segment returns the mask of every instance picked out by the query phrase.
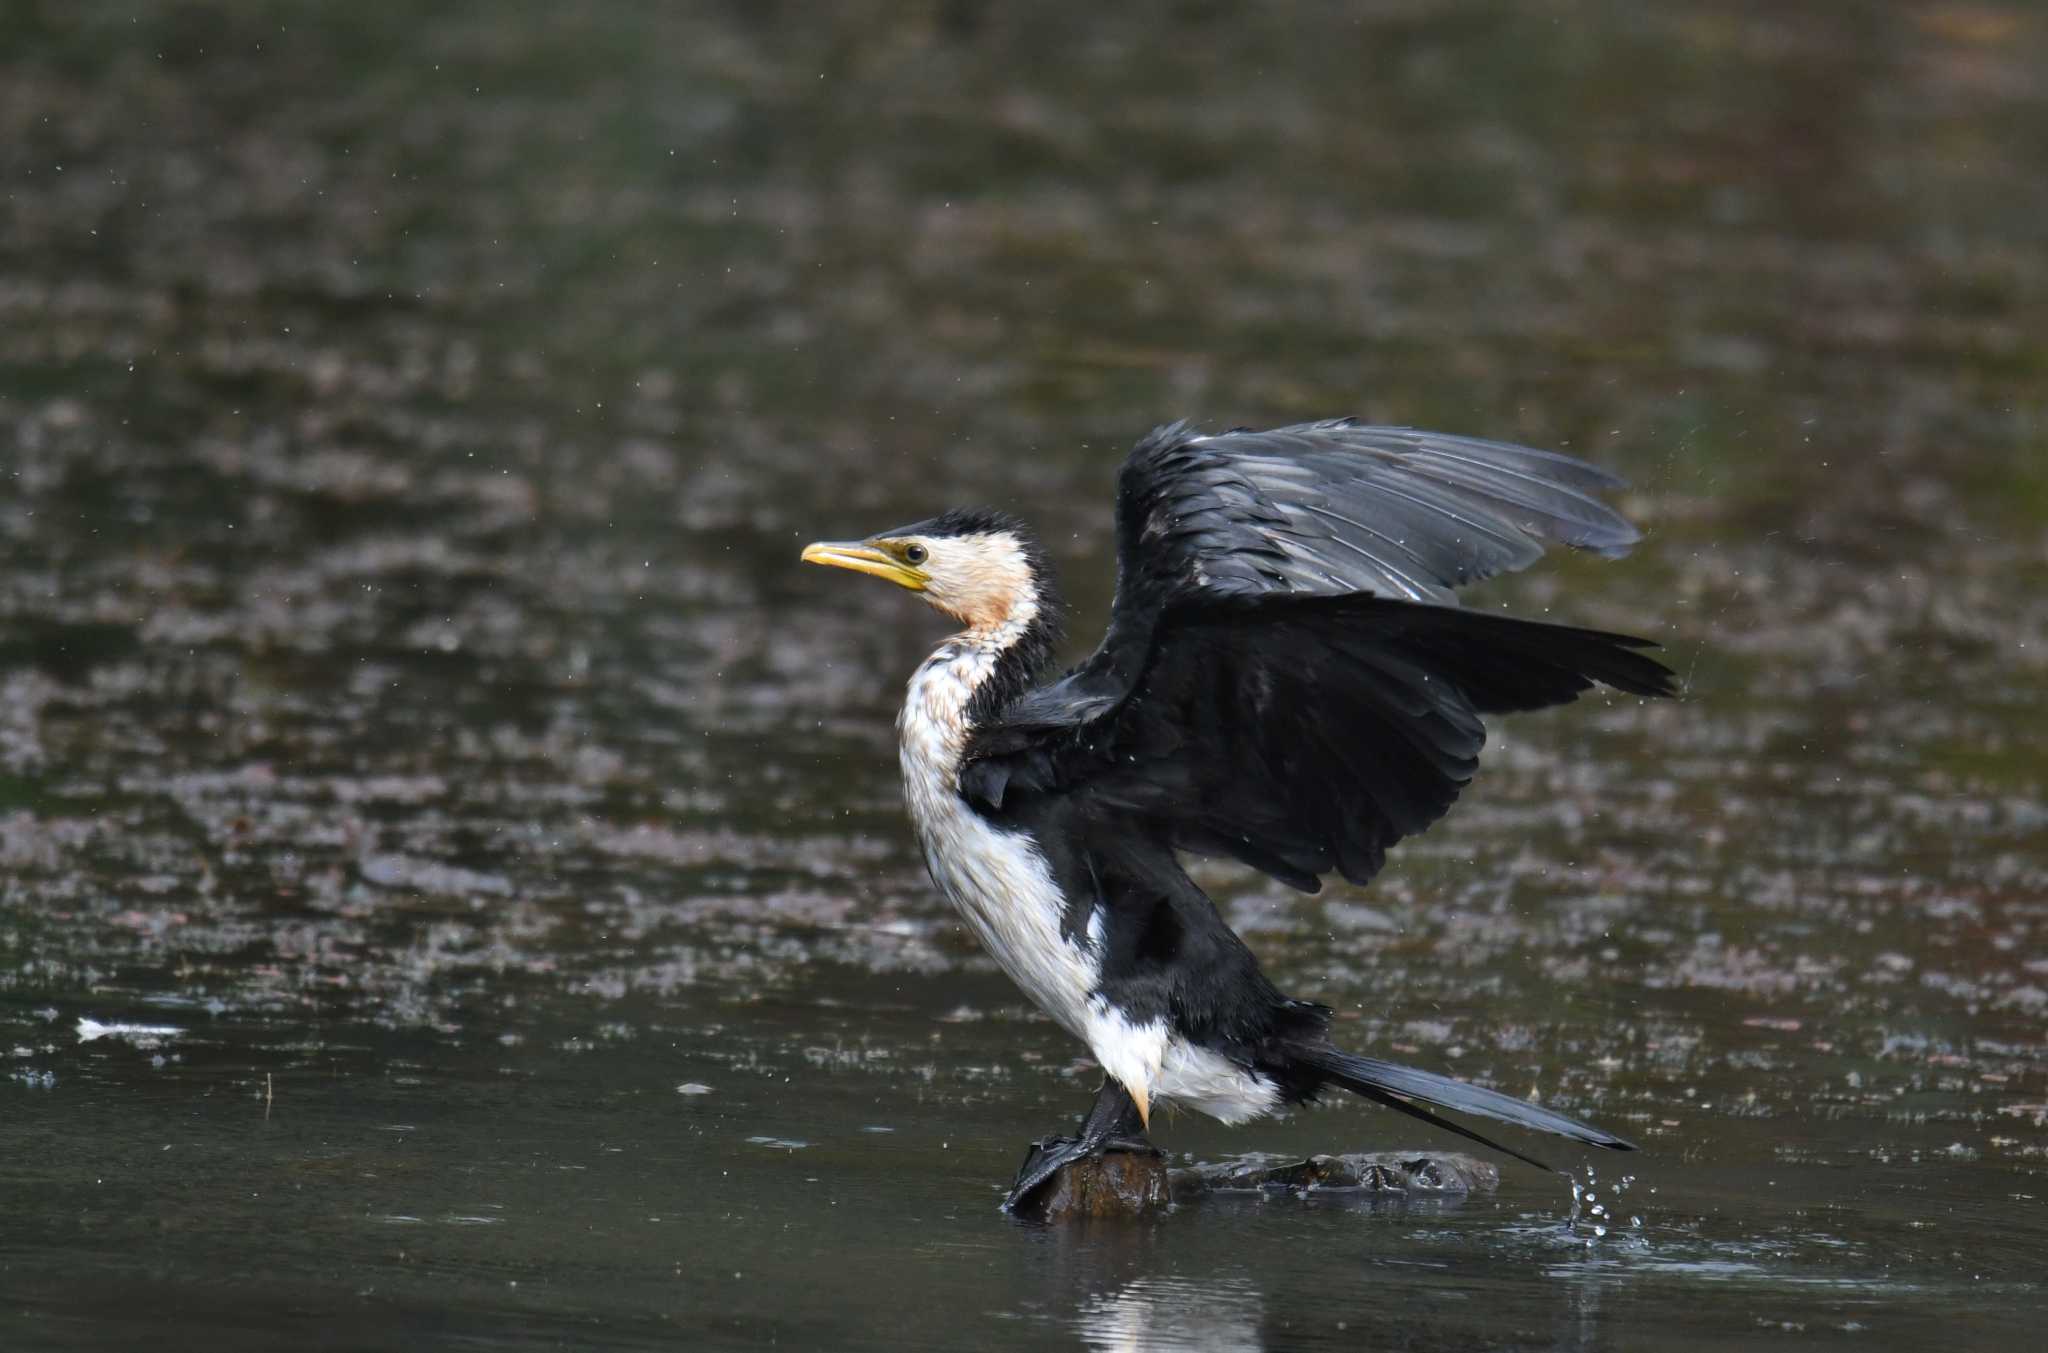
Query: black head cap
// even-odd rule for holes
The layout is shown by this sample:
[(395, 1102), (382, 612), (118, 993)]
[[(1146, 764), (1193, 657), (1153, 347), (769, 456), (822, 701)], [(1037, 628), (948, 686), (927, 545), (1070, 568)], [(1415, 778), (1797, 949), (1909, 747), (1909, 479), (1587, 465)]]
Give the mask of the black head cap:
[(989, 508), (951, 509), (943, 514), (877, 534), (885, 538), (920, 536), (935, 538), (963, 537), (981, 534), (1008, 533), (1027, 543), (1027, 548), (1036, 544), (1035, 539), (1022, 523), (1008, 514)]

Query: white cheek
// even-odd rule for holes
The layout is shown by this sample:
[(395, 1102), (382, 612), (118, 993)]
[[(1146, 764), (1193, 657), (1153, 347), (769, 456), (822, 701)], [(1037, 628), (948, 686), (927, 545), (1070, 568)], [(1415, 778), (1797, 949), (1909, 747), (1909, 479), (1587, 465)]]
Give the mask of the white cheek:
[(965, 621), (973, 630), (986, 632), (1029, 624), (1037, 615), (1037, 594), (1029, 561), (1022, 546), (1012, 536), (972, 537), (947, 550), (943, 541), (935, 550), (925, 597), (933, 605)]

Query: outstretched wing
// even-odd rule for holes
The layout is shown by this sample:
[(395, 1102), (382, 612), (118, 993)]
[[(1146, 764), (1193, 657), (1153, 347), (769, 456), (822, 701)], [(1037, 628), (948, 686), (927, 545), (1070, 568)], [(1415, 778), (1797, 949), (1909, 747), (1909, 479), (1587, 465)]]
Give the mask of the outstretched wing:
[(1142, 642), (1149, 623), (1174, 601), (1274, 594), (1336, 595), (1357, 592), (1453, 606), (1456, 588), (1532, 564), (1551, 541), (1619, 558), (1641, 537), (1634, 527), (1593, 494), (1623, 486), (1621, 479), (1572, 457), (1508, 444), (1343, 419), (1203, 437), (1181, 422), (1157, 429), (1138, 444), (1120, 471), (1117, 513), (1119, 583), (1105, 650)]
[(962, 768), (961, 790), (993, 813), (1026, 811), (1030, 796), (1084, 794), (1093, 808), (1189, 850), (1231, 855), (1307, 891), (1332, 869), (1359, 883), (1378, 871), (1389, 845), (1438, 819), (1472, 775), (1485, 734), (1480, 714), (1560, 704), (1597, 682), (1644, 695), (1670, 694), (1671, 674), (1630, 637), (1462, 611), (1450, 604), (1452, 587), (1532, 562), (1549, 539), (1619, 555), (1639, 536), (1590, 492), (1620, 482), (1574, 459), (1502, 444), (1338, 422), (1203, 438), (1176, 424), (1142, 441), (1119, 475), (1119, 584), (1109, 632), (1095, 654), (1060, 681), (1025, 695), (974, 733)]

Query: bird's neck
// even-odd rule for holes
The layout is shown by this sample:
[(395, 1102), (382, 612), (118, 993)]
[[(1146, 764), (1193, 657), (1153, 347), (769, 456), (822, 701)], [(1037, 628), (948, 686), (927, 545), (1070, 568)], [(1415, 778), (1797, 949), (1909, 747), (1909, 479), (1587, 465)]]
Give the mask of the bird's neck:
[(1051, 660), (1058, 636), (1056, 599), (1041, 599), (1035, 592), (1022, 597), (1005, 618), (994, 626), (971, 628), (949, 642), (986, 659), (973, 664), (977, 674), (965, 712), (965, 725), (970, 730), (983, 725), (1011, 702), (1034, 686), (1040, 679)]
[(942, 764), (950, 771), (956, 767), (971, 733), (1038, 682), (1050, 662), (1058, 639), (1058, 601), (1033, 593), (1019, 598), (1000, 621), (972, 626), (942, 642), (912, 676), (898, 727), (908, 754), (914, 747), (927, 765)]

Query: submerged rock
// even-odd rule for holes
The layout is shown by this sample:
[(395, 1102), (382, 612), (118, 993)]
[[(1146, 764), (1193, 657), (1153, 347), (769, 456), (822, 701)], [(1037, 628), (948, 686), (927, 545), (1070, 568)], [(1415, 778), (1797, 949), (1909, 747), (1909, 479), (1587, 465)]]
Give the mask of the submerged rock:
[(1047, 1222), (1137, 1216), (1173, 1205), (1197, 1203), (1211, 1194), (1277, 1194), (1376, 1197), (1458, 1197), (1497, 1190), (1500, 1172), (1494, 1164), (1462, 1153), (1383, 1152), (1315, 1155), (1304, 1159), (1267, 1153), (1253, 1153), (1222, 1161), (1168, 1170), (1163, 1153), (1113, 1150), (1065, 1165), (1019, 1207), (1019, 1215)]
[(1209, 1194), (1257, 1192), (1390, 1194), (1416, 1196), (1456, 1196), (1495, 1191), (1499, 1181), (1499, 1169), (1490, 1162), (1460, 1153), (1384, 1152), (1380, 1153), (1320, 1154), (1304, 1159), (1256, 1152), (1225, 1161), (1171, 1171), (1170, 1184), (1174, 1202), (1194, 1202)]

